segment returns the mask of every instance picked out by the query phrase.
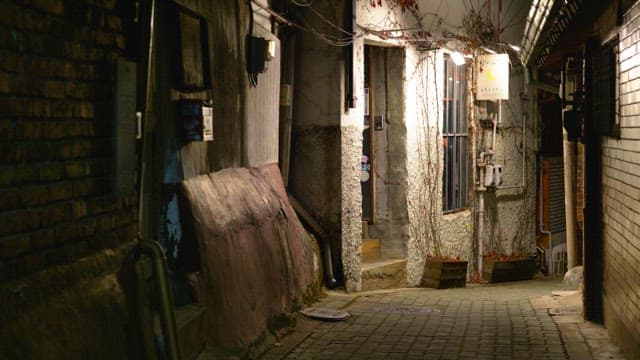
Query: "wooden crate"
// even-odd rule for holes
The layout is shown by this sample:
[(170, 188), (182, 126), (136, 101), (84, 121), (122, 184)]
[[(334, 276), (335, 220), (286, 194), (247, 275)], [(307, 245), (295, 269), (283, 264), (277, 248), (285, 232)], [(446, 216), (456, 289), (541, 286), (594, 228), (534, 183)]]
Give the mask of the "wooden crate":
[(525, 280), (531, 280), (537, 269), (536, 264), (534, 259), (524, 259), (502, 260), (489, 258), (485, 258), (483, 264), (483, 278), (491, 283)]
[(467, 267), (468, 261), (444, 260), (437, 260), (428, 258), (425, 263), (425, 267), (421, 283), (421, 286), (441, 289), (455, 287), (465, 287), (466, 285)]

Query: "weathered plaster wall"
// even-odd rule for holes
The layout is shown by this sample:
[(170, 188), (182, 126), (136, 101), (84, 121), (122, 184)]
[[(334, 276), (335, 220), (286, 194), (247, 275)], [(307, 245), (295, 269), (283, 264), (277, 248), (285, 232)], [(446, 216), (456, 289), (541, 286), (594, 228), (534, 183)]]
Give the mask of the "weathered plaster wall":
[(440, 229), (442, 229), (442, 157), (440, 125), (441, 120), (441, 73), (442, 54), (438, 51), (421, 52), (409, 47), (407, 51), (407, 99), (406, 103), (407, 125), (409, 182), (408, 187), (408, 206), (411, 236), (408, 246), (407, 281), (409, 285), (417, 285), (421, 279), (427, 254), (434, 254), (434, 241), (440, 238)]
[[(535, 252), (535, 217), (531, 215), (535, 213), (536, 182), (535, 177), (535, 143), (532, 139), (535, 134), (535, 128), (532, 117), (528, 116), (525, 106), (527, 100), (523, 100), (524, 75), (522, 67), (518, 66), (511, 67), (509, 100), (502, 100), (500, 121), (496, 136), (496, 144), (494, 162), (503, 166), (503, 185), (497, 190), (490, 190), (485, 193), (484, 253), (516, 254), (528, 255)], [(479, 126), (479, 136), (476, 144), (478, 151), (490, 148), (492, 139), (491, 128)], [(522, 148), (523, 142), (525, 146), (524, 157)], [(524, 181), (523, 178), (523, 160), (524, 162)], [(523, 119), (525, 124), (523, 134)]]
[[(345, 109), (345, 48), (330, 45), (308, 32), (301, 32), (297, 38), (294, 108), (292, 132), (291, 171), (289, 190), (316, 218), (330, 235), (333, 263), (338, 281), (344, 281), (347, 290), (351, 291), (360, 289), (361, 202), (360, 187), (360, 164), (362, 144), (362, 108)], [(337, 24), (343, 24), (345, 5), (339, 1), (329, 1), (313, 5), (324, 17)], [(354, 65), (354, 88), (359, 106), (362, 106), (362, 65)], [(332, 34), (336, 30), (319, 19), (316, 15), (307, 13), (305, 19), (318, 30)], [(363, 42), (358, 38), (354, 44), (354, 64), (362, 64), (363, 54)]]

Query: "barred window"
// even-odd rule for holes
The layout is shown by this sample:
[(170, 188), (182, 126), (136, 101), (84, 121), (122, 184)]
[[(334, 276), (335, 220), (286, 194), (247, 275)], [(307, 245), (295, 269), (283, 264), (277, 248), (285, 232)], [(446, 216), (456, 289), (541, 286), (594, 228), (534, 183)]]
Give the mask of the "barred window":
[(619, 82), (619, 66), (618, 39), (617, 37), (602, 46), (593, 58), (593, 114), (596, 119), (597, 129), (601, 135), (619, 138), (620, 134), (619, 109), (620, 105)]
[(457, 66), (448, 55), (444, 56), (444, 66), (443, 131), (444, 164), (443, 183), (443, 212), (452, 212), (466, 208), (468, 204), (468, 162), (467, 149), (468, 141), (466, 107), (466, 65)]

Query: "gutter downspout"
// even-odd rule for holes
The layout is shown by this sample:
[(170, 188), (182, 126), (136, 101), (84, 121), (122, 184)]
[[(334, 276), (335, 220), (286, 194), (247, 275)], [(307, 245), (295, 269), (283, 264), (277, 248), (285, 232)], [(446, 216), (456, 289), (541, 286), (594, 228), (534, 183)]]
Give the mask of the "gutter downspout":
[(553, 272), (552, 264), (553, 258), (547, 259), (547, 256), (551, 256), (552, 251), (553, 247), (552, 240), (552, 235), (551, 231), (544, 229), (544, 218), (543, 213), (544, 209), (543, 200), (543, 189), (542, 174), (542, 170), (540, 174), (539, 187), (539, 229), (540, 233), (547, 236), (549, 240), (549, 245), (548, 249), (550, 254), (545, 254), (545, 261), (547, 264), (549, 274)]
[(565, 208), (566, 238), (567, 264), (567, 269), (570, 269), (576, 266), (576, 222), (575, 199), (573, 188), (574, 180), (574, 175), (573, 170), (575, 167), (574, 142), (568, 140), (567, 132), (563, 127), (563, 152), (564, 174), (564, 184), (565, 198), (564, 196)]

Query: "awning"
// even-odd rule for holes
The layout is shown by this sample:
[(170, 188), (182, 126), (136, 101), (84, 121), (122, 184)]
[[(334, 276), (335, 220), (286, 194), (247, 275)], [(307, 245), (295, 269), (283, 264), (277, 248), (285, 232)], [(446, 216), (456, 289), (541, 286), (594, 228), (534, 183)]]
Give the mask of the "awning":
[(526, 22), (521, 44), (522, 50), (520, 54), (522, 63), (526, 66), (532, 65), (537, 66), (544, 64), (546, 58), (582, 4), (583, 0), (533, 0)]

